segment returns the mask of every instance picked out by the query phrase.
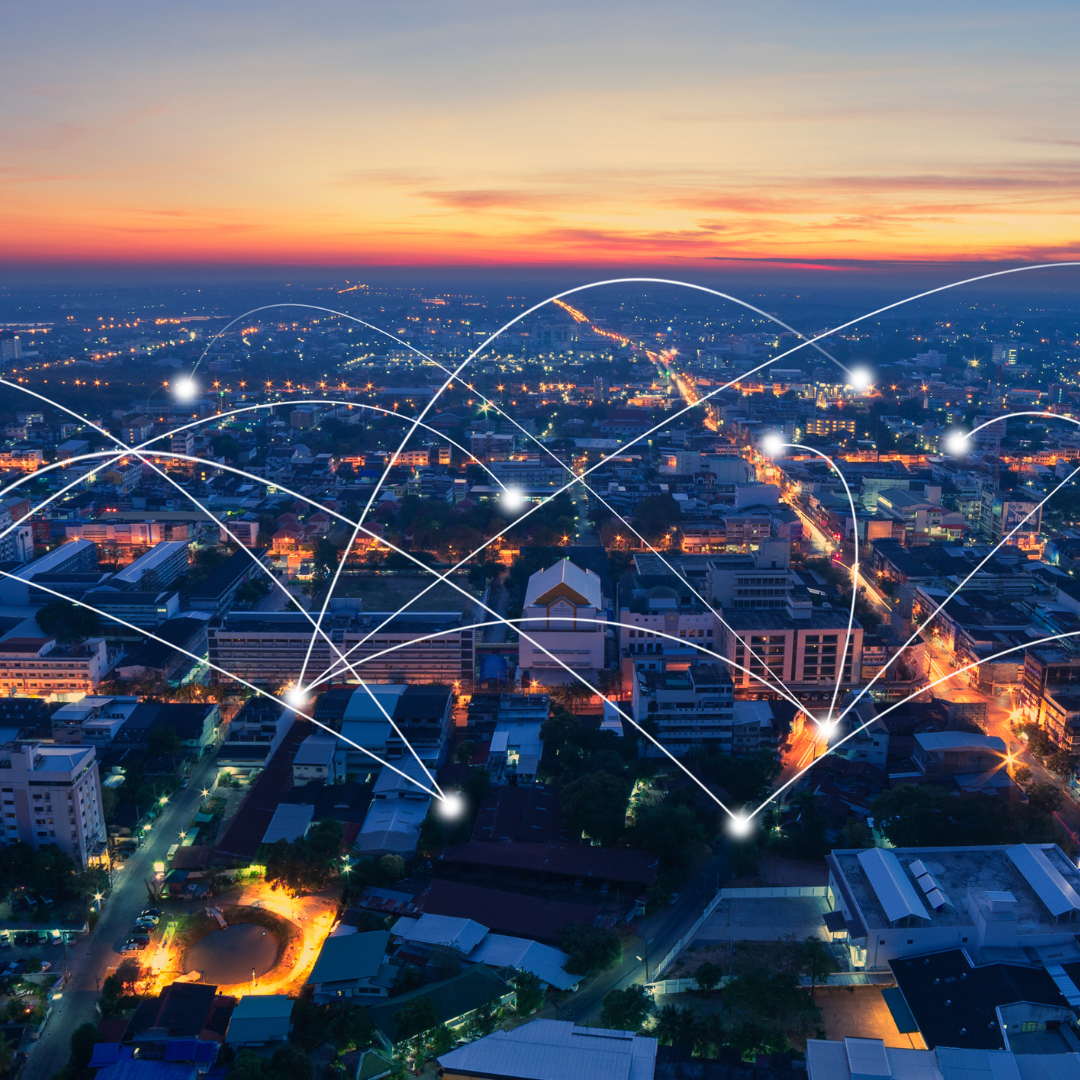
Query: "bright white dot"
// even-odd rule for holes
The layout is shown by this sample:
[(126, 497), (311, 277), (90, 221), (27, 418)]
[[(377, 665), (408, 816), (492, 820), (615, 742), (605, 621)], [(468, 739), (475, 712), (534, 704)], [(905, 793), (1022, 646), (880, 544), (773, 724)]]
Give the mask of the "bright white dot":
[(732, 817), (728, 824), (728, 831), (733, 837), (740, 838), (745, 838), (749, 836), (753, 829), (753, 822), (751, 817), (739, 814)]
[(284, 698), (287, 704), (294, 709), (298, 709), (307, 704), (308, 698), (303, 689), (297, 686), (294, 686), (285, 691)]
[(760, 444), (761, 452), (765, 455), (771, 457), (777, 457), (783, 455), (785, 444), (783, 437), (780, 433), (773, 432), (765, 435), (762, 439)]
[(525, 504), (525, 496), (522, 490), (519, 488), (511, 486), (506, 488), (500, 499), (500, 503), (504, 509), (512, 512), (516, 512), (521, 510)]
[(961, 457), (966, 455), (971, 449), (969, 435), (961, 430), (955, 430), (948, 434), (945, 440), (945, 448), (948, 453), (955, 457)]
[(177, 379), (173, 384), (173, 391), (177, 399), (181, 401), (188, 401), (193, 399), (197, 396), (199, 388), (194, 378), (188, 376), (184, 376)]
[(849, 374), (850, 384), (855, 390), (864, 390), (871, 386), (873, 382), (873, 374), (867, 367), (859, 367), (851, 370)]
[(438, 802), (437, 807), (437, 811), (442, 818), (449, 820), (454, 820), (459, 818), (466, 812), (466, 805), (465, 801), (460, 794), (454, 793), (450, 793)]
[(820, 723), (819, 726), (821, 731), (828, 736), (835, 732), (838, 726), (838, 720), (828, 720)]

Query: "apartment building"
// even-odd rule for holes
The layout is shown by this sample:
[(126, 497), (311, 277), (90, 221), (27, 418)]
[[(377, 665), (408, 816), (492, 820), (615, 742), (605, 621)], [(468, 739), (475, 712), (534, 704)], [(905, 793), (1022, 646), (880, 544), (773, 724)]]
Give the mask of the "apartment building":
[[(0, 579), (0, 604), (26, 605), (32, 602), (30, 593), (34, 579), (45, 575), (68, 574), (95, 571), (98, 565), (96, 545), (88, 540), (76, 540), (61, 545), (31, 563), (10, 570), (14, 577)], [(56, 598), (48, 597), (44, 602)]]
[(0, 693), (9, 696), (19, 695), (63, 701), (77, 700), (85, 694), (93, 694), (109, 669), (109, 656), (104, 638), (92, 638), (80, 644), (61, 645), (55, 639), (38, 634), (21, 636), (19, 626), (11, 634), (0, 640)]
[[(673, 754), (684, 754), (698, 747), (712, 747), (729, 754), (734, 752), (734, 685), (730, 674), (719, 663), (693, 663), (684, 671), (658, 671), (638, 670), (633, 680), (632, 710), (635, 722), (642, 725), (649, 721), (654, 726), (656, 739)], [(650, 743), (645, 743), (645, 756), (659, 756), (661, 752)], [(745, 750), (758, 748), (744, 743)]]
[(775, 692), (766, 689), (753, 675), (781, 682), (790, 688), (796, 687), (810, 699), (830, 697), (839, 676), (842, 686), (857, 685), (861, 679), (863, 627), (855, 619), (848, 634), (848, 617), (840, 610), (814, 610), (806, 618), (793, 618), (785, 611), (736, 611), (724, 614), (731, 630), (724, 629), (720, 653), (750, 672), (732, 669), (736, 687), (746, 696), (772, 696)]
[(793, 593), (795, 581), (790, 569), (790, 541), (775, 539), (761, 539), (757, 551), (744, 555), (717, 556), (709, 561), (708, 583), (712, 599), (726, 611), (782, 609), (788, 605)]
[(106, 850), (106, 834), (95, 748), (91, 746), (50, 746), (44, 743), (6, 744), (0, 750), (0, 800), (3, 810), (3, 844), (25, 842), (36, 849), (54, 844), (69, 855), (83, 869)]
[(114, 587), (136, 589), (141, 591), (162, 590), (188, 571), (188, 544), (182, 541), (163, 541), (141, 556), (111, 578), (109, 584)]
[[(331, 681), (339, 684), (357, 681), (339, 654), (346, 654), (364, 681), (459, 684), (472, 685), (475, 668), (475, 633), (461, 612), (360, 613), (347, 610), (327, 613), (321, 625), (334, 647), (321, 634), (315, 638), (306, 670), (308, 680), (332, 670)], [(276, 687), (298, 680), (314, 631), (308, 618), (297, 612), (231, 612), (211, 624), (208, 630), (209, 661), (219, 668), (254, 683)], [(227, 681), (227, 677), (215, 671), (215, 681)]]

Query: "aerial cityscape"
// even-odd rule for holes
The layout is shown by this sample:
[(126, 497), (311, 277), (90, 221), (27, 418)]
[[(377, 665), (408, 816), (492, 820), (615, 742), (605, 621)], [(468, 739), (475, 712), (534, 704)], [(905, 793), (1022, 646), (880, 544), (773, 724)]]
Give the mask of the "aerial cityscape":
[(12, 10), (0, 82), (6, 154), (0, 220), (0, 1080), (974, 1080), (1080, 1080), (1080, 253), (1075, 242), (1075, 11), (989, 7), (865, 14), (696, 4), (550, 6), (331, 4), (92, 11), (61, 0), (56, 11)]

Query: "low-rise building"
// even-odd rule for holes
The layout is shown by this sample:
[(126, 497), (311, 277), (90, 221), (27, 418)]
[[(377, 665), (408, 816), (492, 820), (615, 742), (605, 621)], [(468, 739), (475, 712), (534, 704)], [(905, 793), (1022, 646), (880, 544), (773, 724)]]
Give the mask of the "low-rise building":
[(656, 1068), (657, 1039), (629, 1032), (577, 1026), (569, 1021), (536, 1019), (511, 1031), (498, 1031), (438, 1057), (440, 1075), (446, 1080), (473, 1080), (479, 1076), (496, 1080), (564, 1080), (571, 1077), (587, 1077), (591, 1080), (652, 1080)]
[[(398, 771), (384, 766), (375, 782), (372, 801), (354, 845), (356, 851), (369, 856), (396, 854), (408, 857), (414, 853), (419, 840), (420, 828), (427, 815), (432, 798), (428, 791), (432, 782), (415, 758), (408, 757), (394, 764)], [(415, 783), (402, 774), (415, 779)]]
[(293, 761), (293, 786), (302, 786), (312, 782), (336, 783), (337, 773), (335, 766), (335, 755), (339, 742), (333, 736), (322, 734), (313, 734), (302, 742)]
[(79, 644), (61, 644), (54, 638), (38, 634), (22, 636), (17, 629), (0, 640), (0, 693), (47, 698), (62, 701), (74, 701), (87, 694), (93, 694), (109, 669), (110, 659), (104, 638), (91, 638)]
[(285, 1042), (292, 1028), (291, 1016), (294, 1000), (285, 995), (252, 995), (241, 997), (230, 1018), (225, 1039), (226, 1045), (234, 1047), (258, 1047)]
[[(640, 725), (652, 724), (656, 740), (672, 753), (684, 754), (695, 748), (711, 747), (727, 753), (734, 753), (734, 686), (730, 673), (719, 663), (696, 663), (681, 671), (637, 671), (633, 684), (632, 710), (635, 722)], [(646, 756), (660, 755), (661, 751), (648, 741), (643, 745)], [(747, 744), (747, 750), (759, 748)]]
[(943, 949), (962, 948), (975, 958), (992, 959), (997, 950), (1020, 952), (1074, 945), (1080, 914), (1080, 871), (1055, 844), (1023, 844), (980, 847), (835, 850), (828, 856), (830, 899), (845, 918), (851, 967), (856, 970), (884, 971), (892, 961)]
[(365, 1002), (387, 997), (396, 970), (387, 964), (386, 955), (391, 933), (384, 931), (374, 931), (369, 933), (334, 934), (326, 938), (306, 983), (313, 988), (314, 1001), (319, 1004), (331, 1003), (340, 999), (358, 999)]

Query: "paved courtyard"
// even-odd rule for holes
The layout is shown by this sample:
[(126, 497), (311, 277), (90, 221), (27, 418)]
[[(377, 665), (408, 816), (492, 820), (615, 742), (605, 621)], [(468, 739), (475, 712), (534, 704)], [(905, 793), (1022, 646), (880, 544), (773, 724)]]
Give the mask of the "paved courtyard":
[(762, 941), (777, 940), (787, 934), (793, 934), (800, 939), (813, 935), (825, 938), (823, 917), (830, 909), (827, 899), (814, 897), (770, 898), (722, 900), (713, 914), (703, 925), (694, 938), (695, 945), (728, 940)]

